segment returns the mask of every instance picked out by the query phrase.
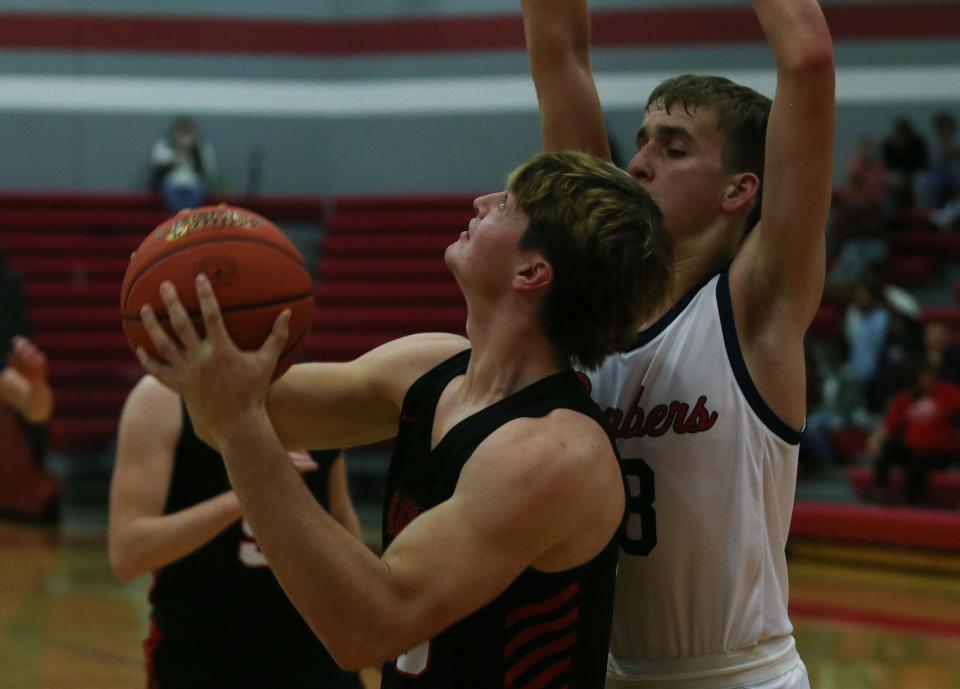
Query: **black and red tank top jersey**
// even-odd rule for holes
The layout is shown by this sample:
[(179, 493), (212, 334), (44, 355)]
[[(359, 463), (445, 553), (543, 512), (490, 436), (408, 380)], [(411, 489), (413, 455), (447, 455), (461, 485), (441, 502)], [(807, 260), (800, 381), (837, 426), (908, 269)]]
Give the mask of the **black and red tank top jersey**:
[[(151, 605), (151, 633), (145, 645), (152, 687), (194, 687), (299, 686), (299, 677), (311, 677), (314, 683), (344, 674), (335, 664), (279, 586), (247, 525), (239, 520), (194, 552), (156, 571), (149, 597)], [(222, 457), (198, 438), (184, 408), (182, 432), (178, 443), (164, 512), (168, 514), (183, 510), (231, 489)], [(320, 469), (303, 477), (318, 502), (328, 507), (328, 475), (340, 451), (311, 452)]]
[[(604, 684), (620, 533), (624, 524), (595, 558), (573, 569), (549, 574), (529, 568), (493, 601), (450, 627), (410, 654), (384, 666), (383, 689), (406, 687), (441, 689), (601, 689)], [(501, 426), (516, 418), (542, 417), (557, 409), (570, 409), (589, 416), (606, 429), (605, 419), (572, 369), (548, 376), (457, 423), (431, 450), (431, 439), (435, 410), (442, 391), (452, 379), (467, 372), (470, 350), (456, 355), (424, 375), (408, 390), (402, 408), (399, 430), (389, 472), (383, 521), (384, 549), (419, 514), (452, 497), (462, 469), (478, 445)]]

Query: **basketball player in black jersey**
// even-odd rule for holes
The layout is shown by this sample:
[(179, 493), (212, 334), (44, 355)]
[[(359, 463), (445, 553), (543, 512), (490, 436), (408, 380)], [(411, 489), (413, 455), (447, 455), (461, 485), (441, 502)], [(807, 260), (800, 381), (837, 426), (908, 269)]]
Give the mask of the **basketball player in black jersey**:
[[(357, 676), (339, 669), (290, 603), (267, 566), (231, 488), (220, 456), (198, 438), (178, 395), (148, 375), (130, 393), (119, 424), (118, 447), (111, 489), (109, 555), (116, 574), (124, 581), (152, 571), (150, 635), (144, 644), (147, 658), (148, 687), (152, 689), (227, 688), (251, 687), (361, 689)], [(302, 473), (309, 492), (355, 538), (360, 539), (360, 527), (347, 490), (345, 464), (338, 450), (314, 453), (290, 453), (291, 462)]]
[[(625, 517), (625, 488), (613, 444), (570, 364), (590, 367), (627, 341), (648, 308), (663, 298), (671, 252), (655, 206), (624, 172), (587, 154), (542, 154), (513, 172), (506, 191), (476, 199), (476, 216), (444, 255), (467, 300), (469, 341), (443, 334), (415, 335), (388, 343), (349, 363), (297, 365), (271, 388), (269, 378), (287, 335), (288, 315), (282, 315), (258, 352), (239, 352), (227, 336), (210, 283), (201, 275), (197, 283), (208, 339), (200, 340), (169, 283), (160, 290), (178, 341), (167, 336), (149, 308), (142, 316), (165, 364), (139, 352), (144, 367), (183, 394), (202, 434), (222, 450), (230, 479), (269, 563), (291, 599), (340, 665), (350, 668), (385, 660), (383, 687), (477, 688), (520, 687), (603, 687), (618, 541)], [(283, 448), (369, 443), (397, 435), (384, 518), (384, 554), (378, 559), (354, 540), (309, 497)]]

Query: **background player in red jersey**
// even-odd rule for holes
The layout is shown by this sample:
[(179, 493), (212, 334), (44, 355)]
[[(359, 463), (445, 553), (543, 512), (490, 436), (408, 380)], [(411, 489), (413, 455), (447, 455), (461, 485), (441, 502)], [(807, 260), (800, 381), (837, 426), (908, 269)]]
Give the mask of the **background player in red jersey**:
[[(229, 475), (266, 556), (289, 596), (340, 664), (350, 667), (396, 658), (385, 665), (384, 687), (464, 687), (523, 686), (599, 688), (603, 683), (619, 534), (624, 516), (624, 486), (612, 442), (571, 366), (572, 360), (589, 367), (623, 344), (650, 306), (661, 299), (666, 284), (669, 244), (652, 201), (624, 172), (585, 154), (541, 154), (514, 171), (506, 191), (476, 199), (476, 216), (444, 255), (467, 300), (469, 341), (441, 333), (412, 336), (383, 345), (350, 363), (296, 366), (269, 389), (270, 373), (286, 338), (287, 313), (259, 352), (239, 352), (228, 339), (209, 281), (197, 278), (208, 338), (201, 342), (169, 283), (160, 291), (181, 345), (166, 336), (148, 307), (142, 317), (166, 365), (138, 353), (146, 368), (182, 393), (198, 425), (222, 449)], [(385, 511), (385, 550), (381, 559), (364, 550), (309, 498), (282, 448), (333, 444), (348, 446), (392, 437), (400, 430), (390, 472), (398, 509)], [(561, 617), (544, 619), (568, 603)]]
[[(109, 556), (116, 574), (125, 581), (150, 571), (155, 575), (151, 591), (151, 634), (145, 643), (149, 687), (156, 689), (198, 687), (298, 687), (361, 688), (357, 677), (339, 668), (287, 600), (268, 567), (227, 478), (220, 456), (197, 438), (179, 395), (146, 375), (128, 396), (119, 425), (117, 454), (110, 495)], [(312, 456), (304, 452), (290, 453), (291, 461), (303, 475), (312, 495), (355, 539), (361, 539), (359, 522), (348, 493), (344, 457), (337, 450)]]
[[(774, 101), (722, 78), (687, 75), (665, 81), (650, 96), (627, 171), (656, 200), (675, 243), (673, 289), (630, 350), (610, 358), (592, 378), (594, 399), (613, 415), (646, 416), (645, 430), (617, 442), (632, 480), (632, 529), (621, 559), (611, 653), (610, 686), (757, 687), (804, 687), (808, 682), (790, 636), (784, 547), (792, 509), (798, 442), (805, 415), (804, 335), (820, 303), (825, 271), (825, 225), (830, 201), (834, 110), (834, 64), (829, 29), (816, 0), (754, 0), (753, 8), (772, 49), (778, 75)], [(589, 61), (589, 20), (586, 0), (523, 0), (527, 44), (541, 112), (545, 150), (578, 149), (608, 157), (608, 140)], [(670, 412), (680, 416), (696, 406), (715, 420), (702, 430), (661, 423)]]

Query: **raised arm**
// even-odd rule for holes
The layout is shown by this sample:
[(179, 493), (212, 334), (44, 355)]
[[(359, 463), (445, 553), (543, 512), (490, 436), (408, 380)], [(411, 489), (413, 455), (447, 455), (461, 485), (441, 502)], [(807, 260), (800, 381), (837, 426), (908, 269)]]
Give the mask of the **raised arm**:
[[(282, 451), (265, 416), (250, 421), (222, 439), (229, 474), (269, 563), (288, 596), (341, 666), (354, 669), (399, 656), (495, 598), (529, 565), (553, 572), (579, 565), (596, 555), (612, 537), (623, 514), (623, 484), (607, 436), (593, 421), (563, 409), (544, 419), (521, 419), (511, 422), (484, 441), (465, 465), (453, 497), (413, 519), (379, 559), (316, 505), (279, 459)], [(285, 510), (274, 508), (281, 501)]]
[(835, 74), (831, 39), (825, 19), (817, 0), (754, 0), (753, 6), (772, 49), (777, 69), (777, 86), (767, 129), (761, 219), (735, 261), (731, 276), (734, 297), (743, 304), (737, 321), (746, 330), (775, 328), (795, 339), (803, 336), (820, 303), (825, 271), (825, 228), (831, 198), (835, 97)]
[(586, 0), (522, 0), (522, 7), (527, 48), (540, 109), (543, 146), (545, 151), (577, 150), (591, 153), (606, 160), (612, 159), (601, 106), (591, 71), (589, 54), (590, 32), (589, 12)]
[(117, 455), (110, 489), (108, 548), (111, 565), (118, 578), (128, 580), (162, 567), (191, 553), (204, 545), (241, 517), (239, 503), (232, 490), (175, 513), (163, 514), (173, 469), (174, 455), (182, 427), (182, 410), (179, 396), (147, 375), (133, 389), (124, 407), (119, 425)]

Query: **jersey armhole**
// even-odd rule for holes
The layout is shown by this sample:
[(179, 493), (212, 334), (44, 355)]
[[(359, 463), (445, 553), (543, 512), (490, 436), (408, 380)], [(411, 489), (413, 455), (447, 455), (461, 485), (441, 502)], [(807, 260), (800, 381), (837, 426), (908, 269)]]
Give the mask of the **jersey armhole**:
[(753, 411), (767, 428), (785, 442), (791, 445), (799, 445), (801, 434), (776, 415), (763, 399), (756, 387), (748, 371), (738, 340), (728, 280), (728, 272), (724, 271), (719, 277), (716, 288), (717, 303), (726, 353), (737, 383)]

